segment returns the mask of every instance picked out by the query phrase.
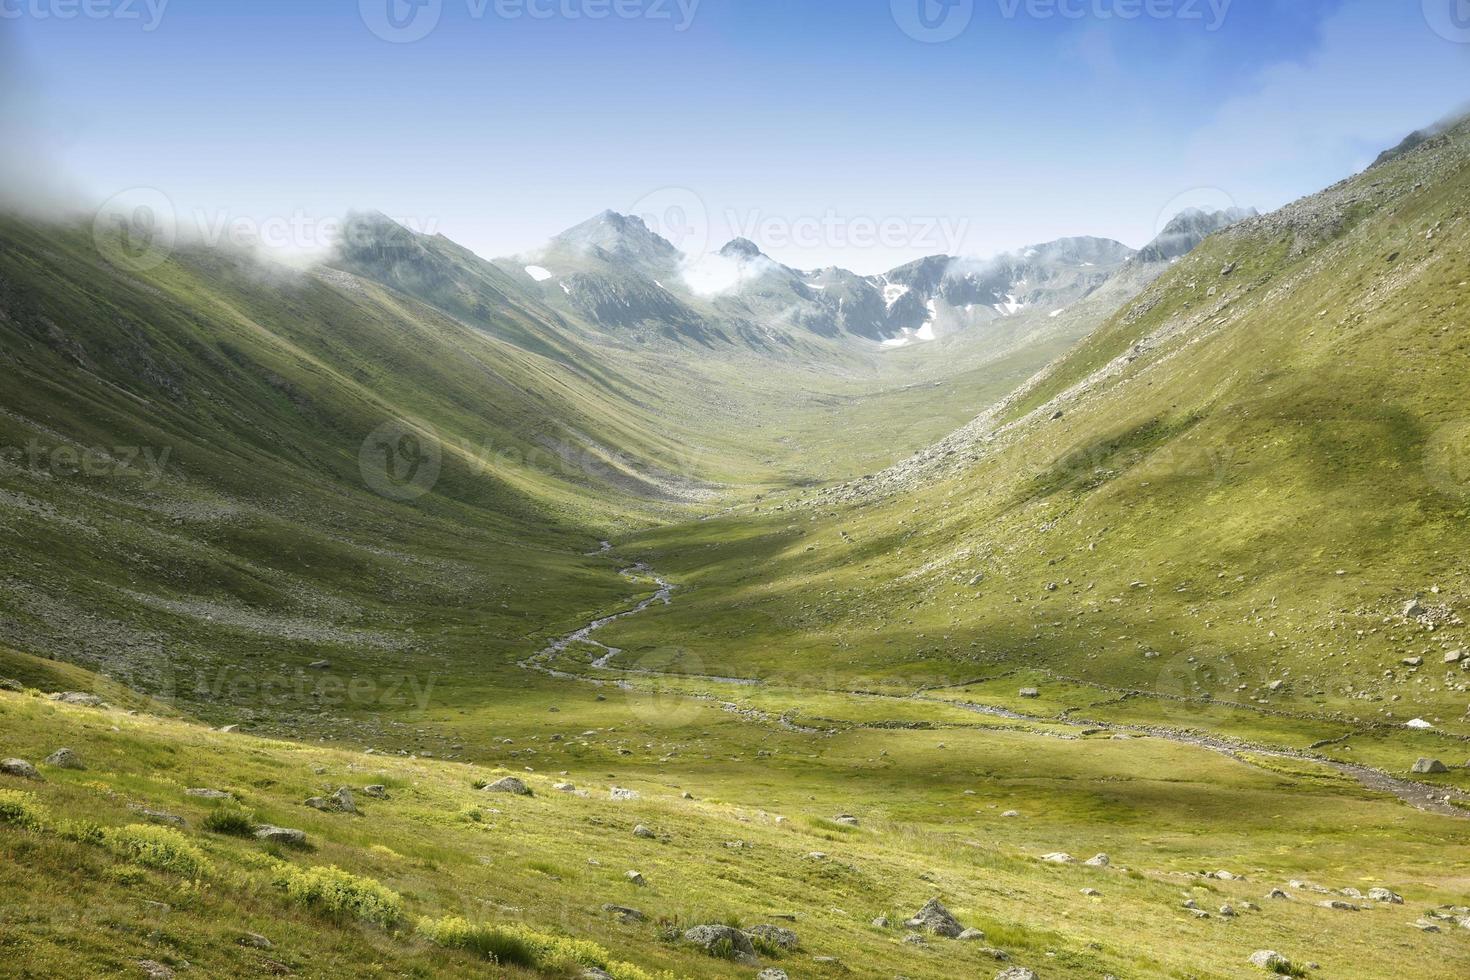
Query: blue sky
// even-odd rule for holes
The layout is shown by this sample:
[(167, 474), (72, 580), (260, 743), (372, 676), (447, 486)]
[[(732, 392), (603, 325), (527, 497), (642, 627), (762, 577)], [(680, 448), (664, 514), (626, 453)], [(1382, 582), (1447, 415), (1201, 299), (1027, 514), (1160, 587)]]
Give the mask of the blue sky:
[[(407, 44), (379, 38), (388, 0), (166, 0), (63, 0), (0, 0), (1, 55), (25, 75), (23, 104), (9, 106), (0, 121), (20, 132), (30, 174), (55, 175), (95, 201), (137, 186), (162, 190), (185, 222), (292, 220), (297, 226), (372, 207), (492, 256), (519, 252), (604, 208), (680, 217), (679, 242), (694, 251), (745, 231), (778, 259), (806, 269), (834, 263), (872, 273), (938, 250), (981, 255), (1070, 234), (1099, 234), (1140, 246), (1175, 209), (1192, 204), (1274, 207), (1338, 180), (1410, 131), (1470, 102), (1470, 45), (1447, 16), (1459, 0), (697, 0), (420, 0), (435, 29)], [(904, 33), (922, 2), (955, 38), (930, 44)], [(625, 16), (594, 17), (616, 3)]]

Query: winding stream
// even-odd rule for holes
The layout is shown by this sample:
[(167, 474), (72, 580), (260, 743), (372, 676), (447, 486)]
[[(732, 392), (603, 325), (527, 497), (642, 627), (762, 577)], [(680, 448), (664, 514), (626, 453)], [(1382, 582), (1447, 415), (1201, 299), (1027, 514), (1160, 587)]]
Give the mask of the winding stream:
[[(829, 690), (822, 693), (908, 702), (924, 701), (1009, 720), (1160, 739), (1217, 752), (1249, 766), (1247, 754), (1312, 762), (1352, 777), (1369, 790), (1391, 795), (1420, 810), (1470, 820), (1470, 810), (1446, 802), (1445, 797), (1470, 800), (1465, 793), (1396, 777), (1367, 766), (1341, 762), (1308, 752), (1214, 737), (1186, 731), (1085, 720), (1039, 718), (988, 705), (925, 696), (922, 691), (908, 696), (873, 692)], [(673, 672), (614, 665), (613, 661), (624, 651), (593, 639), (593, 634), (615, 622), (644, 613), (656, 604), (671, 605), (676, 586), (652, 571), (646, 563), (638, 562), (619, 571), (624, 578), (648, 577), (657, 584), (657, 592), (626, 610), (593, 620), (585, 626), (550, 642), (546, 647), (517, 664), (521, 667), (557, 678), (632, 690), (626, 676), (664, 677), (678, 682), (701, 681), (749, 687), (763, 684), (759, 679)], [(550, 663), (579, 643), (605, 651), (589, 664), (592, 670), (614, 672), (624, 676), (607, 680), (554, 668)], [(826, 730), (796, 726), (783, 716), (775, 721), (788, 729), (815, 734), (831, 734)], [(602, 542), (599, 550), (588, 555), (603, 556), (612, 550), (611, 542)], [(719, 700), (709, 696), (691, 693), (679, 695), (700, 700)], [(750, 713), (761, 720), (773, 720), (763, 712)]]

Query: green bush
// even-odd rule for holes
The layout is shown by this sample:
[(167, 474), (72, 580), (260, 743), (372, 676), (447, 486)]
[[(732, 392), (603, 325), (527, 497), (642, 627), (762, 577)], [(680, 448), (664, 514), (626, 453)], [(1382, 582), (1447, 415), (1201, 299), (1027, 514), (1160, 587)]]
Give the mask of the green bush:
[(225, 805), (210, 811), (202, 820), (202, 828), (209, 832), (226, 835), (244, 837), (251, 837), (257, 828), (253, 813), (233, 805)]
[(635, 965), (611, 960), (606, 950), (596, 943), (542, 933), (520, 924), (497, 925), (473, 924), (459, 916), (439, 919), (422, 918), (418, 923), (419, 934), (436, 945), (470, 952), (499, 965), (511, 965), (546, 971), (572, 972), (592, 968), (604, 970), (617, 980), (672, 980), (671, 973), (651, 974)]
[(373, 879), (355, 875), (335, 867), (315, 867), (304, 869), (282, 862), (276, 868), (272, 883), (285, 892), (289, 899), (322, 913), (341, 918), (354, 918), (386, 927), (392, 925), (402, 917), (402, 900), (400, 896)]
[(201, 850), (189, 841), (184, 834), (172, 828), (138, 824), (102, 830), (102, 842), (111, 851), (137, 865), (176, 873), (192, 878), (204, 877), (210, 873), (212, 866)]
[(32, 830), (40, 829), (48, 822), (47, 810), (37, 802), (33, 794), (16, 790), (0, 789), (0, 823), (6, 823)]

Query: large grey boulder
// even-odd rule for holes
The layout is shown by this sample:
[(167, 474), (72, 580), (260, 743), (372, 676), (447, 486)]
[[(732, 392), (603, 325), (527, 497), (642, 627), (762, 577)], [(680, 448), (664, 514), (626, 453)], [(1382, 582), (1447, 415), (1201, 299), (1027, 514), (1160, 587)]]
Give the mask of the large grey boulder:
[(683, 935), (684, 941), (696, 946), (708, 954), (715, 955), (728, 943), (729, 949), (737, 961), (751, 962), (756, 959), (755, 949), (749, 937), (738, 929), (723, 925), (701, 925), (687, 930)]
[(485, 792), (501, 793), (525, 796), (533, 796), (532, 790), (521, 780), (512, 776), (507, 776), (485, 787)]
[(1011, 967), (997, 974), (995, 980), (1037, 980), (1037, 975), (1029, 969), (1022, 967)]
[(1386, 888), (1379, 887), (1371, 889), (1368, 894), (1368, 898), (1373, 901), (1399, 905), (1404, 904), (1403, 898), (1390, 890)]
[(0, 760), (0, 773), (14, 777), (41, 781), (42, 777), (35, 767), (26, 760), (15, 758)]
[(1288, 959), (1275, 951), (1261, 950), (1253, 953), (1249, 958), (1250, 964), (1260, 969), (1275, 972), (1289, 970), (1291, 965)]
[(785, 950), (790, 951), (799, 948), (800, 944), (798, 935), (792, 930), (768, 924), (760, 924), (746, 931), (754, 939), (759, 939)]
[(342, 787), (335, 793), (325, 798), (315, 797), (307, 800), (305, 805), (326, 812), (354, 814), (358, 813), (352, 793), (348, 788)]
[(101, 698), (94, 694), (83, 692), (62, 692), (51, 695), (50, 699), (64, 704), (91, 707), (102, 707), (106, 704)]
[(305, 845), (307, 841), (307, 836), (304, 831), (298, 829), (284, 828), (271, 825), (266, 825), (257, 829), (255, 835), (256, 839), (266, 842), (300, 847)]
[(1414, 765), (1412, 771), (1416, 774), (1441, 774), (1449, 771), (1445, 764), (1438, 760), (1433, 759), (1421, 758)]
[(925, 931), (948, 938), (957, 938), (963, 933), (964, 928), (937, 898), (932, 898), (912, 917), (904, 923), (906, 927)]

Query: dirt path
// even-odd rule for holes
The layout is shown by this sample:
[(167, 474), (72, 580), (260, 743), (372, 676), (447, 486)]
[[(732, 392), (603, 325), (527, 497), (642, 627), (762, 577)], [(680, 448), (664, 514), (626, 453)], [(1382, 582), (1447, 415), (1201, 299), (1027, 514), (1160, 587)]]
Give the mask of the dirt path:
[[(1392, 795), (1419, 810), (1470, 820), (1470, 810), (1449, 803), (1446, 798), (1470, 801), (1470, 795), (1397, 777), (1370, 767), (1336, 761), (1310, 752), (1220, 738), (1187, 731), (1067, 718), (1053, 719), (1035, 717), (988, 705), (925, 696), (922, 691), (908, 696), (871, 692), (827, 690), (826, 694), (934, 703), (999, 718), (1139, 737), (1159, 738), (1224, 754), (1244, 764), (1252, 764), (1245, 754), (1304, 761), (1322, 765), (1354, 778), (1370, 791)], [(624, 578), (650, 577), (658, 587), (655, 594), (626, 610), (594, 620), (583, 627), (557, 639), (518, 666), (564, 680), (631, 689), (627, 676), (662, 677), (682, 682), (703, 681), (742, 686), (760, 686), (760, 679), (670, 672), (644, 668), (614, 666), (613, 662), (623, 651), (595, 640), (592, 634), (617, 621), (642, 614), (656, 604), (671, 605), (675, 586), (640, 562), (619, 571)], [(605, 651), (589, 665), (594, 670), (616, 672), (619, 678), (603, 679), (556, 669), (550, 663), (579, 643)], [(826, 735), (831, 731), (798, 727), (783, 716), (778, 722), (788, 729)], [(718, 697), (688, 693), (679, 696), (719, 703)], [(594, 556), (608, 553), (612, 546), (605, 541)], [(752, 712), (757, 721), (771, 721), (764, 712)]]

